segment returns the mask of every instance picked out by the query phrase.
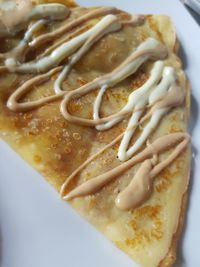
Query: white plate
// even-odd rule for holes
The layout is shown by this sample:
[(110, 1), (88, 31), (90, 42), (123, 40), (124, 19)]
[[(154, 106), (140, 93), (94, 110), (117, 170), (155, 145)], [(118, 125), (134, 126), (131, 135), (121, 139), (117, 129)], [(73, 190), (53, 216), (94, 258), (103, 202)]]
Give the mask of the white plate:
[[(58, 195), (51, 186), (46, 183), (43, 178), (30, 167), (21, 159), (6, 145), (0, 141), (0, 267), (94, 267), (133, 267), (135, 266), (130, 259), (112, 245), (86, 222), (81, 219), (68, 205), (61, 201)], [(200, 123), (198, 102), (200, 86), (199, 78), (200, 72), (200, 29), (184, 7), (180, 4), (178, 0), (122, 0), (100, 0), (94, 1), (80, 0), (79, 3), (87, 5), (115, 5), (129, 11), (137, 13), (154, 13), (167, 14), (171, 16), (176, 27), (178, 35), (182, 45), (182, 52), (185, 68), (191, 82), (192, 92), (192, 109), (191, 128), (195, 150), (197, 153), (200, 147), (200, 139), (198, 135), (200, 131)], [(200, 214), (199, 210), (200, 196), (200, 164), (195, 165), (193, 160), (190, 188), (190, 193), (189, 210), (187, 214), (187, 221), (184, 233), (177, 266), (196, 267), (200, 266), (199, 248), (200, 232), (199, 228), (200, 222)], [(195, 157), (195, 163), (200, 162), (198, 153)]]

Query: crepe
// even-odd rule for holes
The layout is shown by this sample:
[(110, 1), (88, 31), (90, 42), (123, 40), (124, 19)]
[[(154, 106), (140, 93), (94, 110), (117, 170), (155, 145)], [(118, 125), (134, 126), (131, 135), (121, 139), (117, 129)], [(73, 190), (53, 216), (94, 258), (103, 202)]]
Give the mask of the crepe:
[(140, 266), (145, 267), (172, 266), (176, 258), (176, 249), (184, 218), (186, 203), (190, 164), (189, 136), (187, 132), (187, 121), (189, 116), (190, 100), (188, 83), (182, 70), (181, 62), (177, 55), (178, 44), (174, 28), (169, 17), (157, 15), (136, 16), (128, 14), (115, 8), (94, 7), (90, 8), (72, 7), (72, 1), (58, 1), (63, 4), (39, 5), (33, 4), (33, 12), (20, 22), (20, 32), (15, 24), (6, 34), (2, 31), (1, 37), (0, 98), (0, 136), (21, 156), (43, 176), (60, 194), (75, 209), (118, 247), (126, 253)]

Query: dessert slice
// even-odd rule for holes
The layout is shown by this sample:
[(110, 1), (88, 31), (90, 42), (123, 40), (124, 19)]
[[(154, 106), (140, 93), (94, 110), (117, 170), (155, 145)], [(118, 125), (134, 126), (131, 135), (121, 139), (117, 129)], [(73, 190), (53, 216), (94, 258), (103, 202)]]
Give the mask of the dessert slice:
[(72, 5), (72, 1), (60, 1), (56, 3), (42, 1), (38, 3), (31, 3), (31, 9), (23, 19), (6, 27), (2, 27), (0, 47), (0, 136), (20, 155), (44, 176), (66, 201), (109, 239), (132, 258), (140, 266), (147, 267), (172, 266), (176, 258), (176, 247), (184, 218), (190, 166), (190, 154), (188, 146), (190, 138), (187, 132), (187, 123), (189, 112), (189, 87), (182, 69), (181, 62), (177, 56), (178, 44), (173, 26), (167, 16), (152, 15), (144, 16), (132, 15), (113, 7), (96, 7), (88, 8)]

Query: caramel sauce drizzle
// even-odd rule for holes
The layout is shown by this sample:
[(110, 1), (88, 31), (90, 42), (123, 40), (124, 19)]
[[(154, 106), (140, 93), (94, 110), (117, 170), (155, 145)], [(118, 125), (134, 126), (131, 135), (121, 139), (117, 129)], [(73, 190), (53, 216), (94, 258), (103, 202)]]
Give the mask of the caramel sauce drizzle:
[(143, 162), (135, 176), (130, 184), (123, 192), (119, 194), (116, 200), (116, 203), (119, 208), (125, 210), (131, 209), (136, 207), (145, 201), (149, 196), (152, 191), (152, 179), (171, 163), (172, 163), (177, 156), (185, 149), (190, 139), (189, 135), (186, 133), (175, 133), (173, 134), (166, 135), (155, 140), (152, 144), (156, 153), (156, 154), (160, 154), (172, 148), (178, 144), (174, 151), (171, 153), (169, 157), (162, 162), (154, 166), (150, 160), (148, 159), (153, 157), (154, 151), (148, 146), (141, 152), (127, 161), (113, 169), (103, 174), (89, 180), (77, 187), (62, 198), (67, 200), (96, 193), (109, 183), (138, 163)]
[[(90, 157), (67, 178), (60, 191), (61, 196), (67, 200), (96, 193), (109, 183), (135, 165), (141, 163), (139, 168), (130, 184), (118, 195), (115, 202), (117, 207), (122, 210), (135, 209), (151, 196), (155, 176), (170, 164), (188, 145), (190, 138), (187, 133), (177, 133), (164, 136), (159, 138), (140, 152), (134, 155), (142, 146), (164, 115), (174, 107), (181, 105), (185, 98), (183, 90), (177, 83), (174, 70), (170, 67), (165, 67), (161, 60), (167, 58), (167, 50), (165, 46), (153, 38), (149, 38), (140, 45), (130, 55), (124, 62), (111, 72), (96, 79), (72, 91), (66, 91), (62, 90), (62, 84), (74, 65), (90, 50), (92, 46), (107, 34), (118, 31), (127, 25), (141, 25), (144, 21), (144, 16), (133, 16), (127, 21), (122, 21), (116, 16), (120, 11), (112, 7), (99, 8), (91, 11), (77, 19), (67, 23), (50, 33), (45, 33), (33, 39), (33, 31), (47, 22), (46, 18), (50, 19), (62, 19), (69, 16), (70, 10), (60, 5), (39, 5), (34, 8), (25, 20), (45, 18), (45, 20), (37, 21), (28, 29), (22, 41), (11, 51), (0, 55), (0, 59), (5, 59), (5, 66), (0, 67), (0, 71), (6, 71), (28, 73), (38, 73), (45, 72), (27, 81), (10, 96), (7, 103), (7, 107), (16, 112), (25, 112), (42, 106), (53, 101), (61, 100), (60, 110), (64, 118), (70, 122), (85, 126), (94, 127), (98, 130), (107, 130), (127, 117), (130, 117), (127, 129), (120, 135), (98, 152)], [(151, 76), (145, 84), (130, 95), (127, 105), (120, 111), (107, 117), (99, 118), (99, 112), (103, 95), (107, 89), (114, 86), (136, 72), (139, 67), (148, 60), (156, 61), (152, 70)], [(124, 162), (115, 168), (78, 186), (70, 192), (66, 192), (69, 185), (80, 171), (105, 151), (121, 141), (119, 149), (119, 159)], [(70, 101), (81, 97), (97, 89), (100, 89), (94, 105), (93, 119), (79, 118), (69, 113), (68, 106)], [(54, 85), (55, 95), (44, 97), (38, 100), (23, 103), (19, 101), (36, 85), (42, 84), (51, 78), (55, 73), (60, 73)], [(45, 43), (61, 36), (66, 33), (71, 33), (47, 49), (37, 61), (23, 63), (26, 51), (32, 48), (36, 48)], [(144, 131), (133, 146), (129, 149), (127, 148), (137, 126), (149, 118), (151, 118)], [(79, 35), (80, 29), (75, 29), (91, 19), (104, 16), (98, 23), (88, 30), (82, 27)], [(175, 150), (163, 161), (158, 164), (158, 155), (174, 147), (176, 146)], [(68, 57), (68, 63), (64, 66), (59, 66), (61, 61)], [(143, 114), (147, 107), (151, 107), (149, 111), (144, 117)], [(6, 32), (1, 34), (6, 37)]]
[(98, 10), (91, 11), (76, 19), (70, 22), (65, 24), (52, 32), (44, 34), (34, 39), (29, 45), (32, 47), (36, 47), (40, 46), (40, 45), (57, 38), (68, 32), (81, 25), (89, 20), (103, 16), (110, 14), (115, 14), (119, 12), (120, 11), (113, 7), (103, 7), (101, 8), (96, 9)]

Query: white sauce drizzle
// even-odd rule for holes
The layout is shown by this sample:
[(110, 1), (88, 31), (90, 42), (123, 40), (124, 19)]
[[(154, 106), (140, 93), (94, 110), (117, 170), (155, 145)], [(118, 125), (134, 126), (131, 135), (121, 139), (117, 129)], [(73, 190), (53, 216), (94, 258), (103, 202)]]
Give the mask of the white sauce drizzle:
[(65, 6), (66, 5), (55, 3), (51, 3), (53, 4), (43, 4), (35, 6), (30, 13), (30, 14), (27, 15), (26, 19), (29, 20), (36, 20), (42, 18), (47, 18), (51, 20), (62, 20), (66, 18), (70, 13), (70, 9)]
[[(121, 161), (125, 161), (129, 159), (134, 153), (138, 151), (153, 131), (157, 126), (159, 122), (162, 118), (170, 109), (168, 107), (156, 110), (153, 113), (149, 123), (146, 126), (140, 136), (132, 146), (128, 149), (129, 144), (138, 125), (139, 121), (148, 102), (152, 105), (166, 95), (166, 94), (170, 87), (176, 83), (176, 78), (174, 70), (172, 67), (164, 67), (163, 62), (157, 61), (154, 66), (151, 72), (150, 78), (146, 81), (144, 85), (132, 93), (131, 93), (129, 97), (128, 102), (122, 111), (128, 112), (132, 112), (132, 115), (130, 119), (127, 127), (125, 131), (124, 136), (120, 144), (118, 153), (118, 157)], [(101, 89), (94, 103), (93, 119), (99, 119), (99, 113), (101, 105), (103, 95), (108, 87), (106, 83)], [(108, 122), (102, 125), (98, 125), (95, 127), (99, 130), (105, 130), (110, 128), (124, 118), (119, 117)], [(163, 75), (161, 82), (157, 86), (157, 84)]]
[(163, 71), (163, 76), (161, 81), (153, 91), (150, 96), (149, 99), (149, 104), (151, 105), (157, 101), (161, 99), (165, 96), (168, 89), (169, 89), (170, 85), (174, 84), (176, 80), (176, 77), (174, 69), (171, 67), (165, 67)]
[[(145, 103), (141, 106), (141, 101), (144, 101), (145, 95), (145, 94), (154, 83), (159, 80), (160, 76), (156, 74), (158, 73), (160, 68), (161, 70), (163, 67), (163, 63), (160, 61), (158, 61), (153, 69), (151, 79), (148, 80), (143, 86), (132, 93), (131, 93), (129, 97), (128, 102), (124, 108), (123, 107), (122, 111), (127, 112), (131, 112), (135, 109), (139, 109), (144, 107)], [(124, 77), (120, 78), (121, 73), (125, 74), (126, 78), (127, 77), (136, 72), (139, 67), (142, 63), (148, 59), (148, 56), (144, 56), (134, 61), (126, 68), (126, 73), (122, 67), (122, 72), (117, 74), (117, 83), (125, 78)], [(93, 118), (99, 118), (99, 112), (102, 100), (103, 94), (104, 94), (108, 86), (109, 85), (106, 85), (102, 88), (106, 88), (105, 90), (100, 91), (98, 97), (97, 95), (98, 101), (94, 101), (94, 105)], [(154, 46), (156, 45), (155, 40), (151, 38), (149, 38), (137, 48), (136, 51), (142, 51), (146, 49), (150, 49)], [(121, 119), (119, 118), (113, 120), (101, 125), (96, 126), (96, 129), (101, 131), (109, 129), (123, 119), (123, 116)], [(98, 104), (98, 107), (95, 105)], [(128, 128), (130, 128), (129, 125)], [(140, 105), (139, 103), (140, 100)]]
[[(26, 16), (21, 17), (20, 21), (10, 29), (8, 30), (5, 26), (5, 28), (0, 29), (0, 36), (2, 37), (11, 35), (15, 35), (18, 32), (25, 27), (30, 20), (36, 20), (40, 19), (45, 18), (53, 20), (62, 20), (68, 17), (70, 13), (70, 9), (68, 9), (65, 5), (59, 4), (42, 4), (36, 6), (32, 8), (30, 12), (27, 12)], [(15, 11), (16, 10), (11, 11), (14, 13)], [(12, 15), (15, 16), (15, 14)], [(13, 18), (10, 19), (13, 20)]]
[[(145, 95), (152, 86), (159, 80), (161, 76), (161, 72), (163, 68), (163, 64), (161, 61), (157, 61), (159, 62), (156, 62), (151, 72), (151, 76), (144, 85), (129, 95), (128, 101), (124, 108), (123, 107), (122, 111), (127, 112), (132, 112), (135, 110), (143, 108), (146, 103), (145, 99), (146, 99), (148, 96), (147, 94), (146, 98), (145, 97)], [(113, 126), (123, 119), (124, 118), (119, 118), (111, 121), (107, 123), (102, 125), (98, 125), (96, 128), (99, 130), (105, 130)], [(97, 97), (98, 99), (98, 106), (99, 108), (96, 107), (96, 101), (94, 104), (94, 109), (95, 111), (93, 117), (95, 117), (99, 118), (99, 114), (98, 116), (100, 108), (100, 102), (101, 104), (103, 93), (100, 98), (99, 94)], [(134, 122), (137, 126), (138, 121), (135, 116), (129, 120), (132, 122), (131, 125), (128, 125), (128, 129), (129, 129), (125, 134), (128, 132), (132, 131), (133, 125)], [(142, 112), (136, 112), (140, 114), (141, 117), (142, 113)], [(137, 69), (134, 68), (136, 72)]]
[[(76, 117), (70, 114), (67, 108), (68, 103), (72, 98), (75, 99), (89, 93), (97, 88), (101, 87), (105, 85), (111, 87), (112, 87), (132, 74), (138, 69), (140, 65), (149, 59), (154, 58), (165, 58), (167, 53), (165, 47), (161, 43), (156, 40), (152, 38), (148, 38), (136, 49), (132, 53), (120, 66), (110, 73), (100, 77), (89, 83), (73, 91), (66, 95), (61, 104), (61, 111), (64, 117), (71, 122), (80, 123), (83, 125), (92, 126), (99, 126), (103, 131), (104, 124), (102, 127), (102, 123), (109, 122), (115, 117), (123, 119), (124, 115), (128, 113), (127, 111), (122, 111), (105, 118), (102, 118), (98, 120), (82, 119)], [(95, 104), (99, 102), (95, 100)], [(97, 110), (96, 106), (95, 108), (96, 112)], [(97, 113), (95, 116), (99, 116)], [(99, 96), (99, 100), (101, 99)]]
[(61, 87), (64, 80), (70, 71), (73, 65), (77, 63), (82, 57), (84, 55), (85, 55), (94, 44), (95, 43), (105, 35), (112, 32), (119, 30), (122, 26), (117, 19), (117, 17), (113, 15), (108, 15), (97, 24), (90, 30), (88, 30), (88, 34), (87, 39), (84, 40), (85, 42), (81, 48), (73, 55), (70, 57), (69, 62), (64, 68), (58, 77), (55, 83), (54, 89), (56, 93), (57, 94), (62, 92), (63, 91)]
[(13, 63), (13, 59), (23, 61), (24, 55), (25, 57), (26, 49), (27, 49), (35, 31), (39, 30), (42, 27), (47, 23), (47, 21), (42, 19), (42, 20), (37, 21), (30, 26), (26, 32), (25, 31), (24, 37), (14, 49), (9, 52), (1, 54), (0, 53), (0, 58), (4, 58), (8, 57), (7, 62), (8, 65), (12, 65)]
[[(132, 116), (130, 120), (121, 143), (119, 147), (118, 156), (121, 161), (124, 161), (128, 159), (141, 148), (144, 143), (155, 129), (162, 118), (170, 109), (170, 106), (165, 108), (159, 109), (154, 111), (150, 120), (143, 130), (141, 134), (134, 144), (128, 149), (128, 147), (135, 130), (136, 129), (140, 118), (143, 112), (139, 111), (134, 114), (134, 110)], [(152, 104), (164, 97), (171, 86), (176, 84), (176, 77), (174, 72), (171, 67), (165, 67), (163, 71), (163, 77), (161, 81), (158, 86), (154, 86), (154, 84), (147, 83), (152, 79), (156, 82), (158, 82), (161, 75), (162, 68), (161, 65), (156, 70), (156, 63), (155, 66), (152, 70), (156, 71), (150, 75), (150, 79), (143, 85), (146, 89), (145, 94), (139, 95), (139, 98), (137, 98), (137, 93), (140, 92), (141, 88), (137, 90), (135, 95), (133, 91), (132, 99), (133, 108), (135, 105), (135, 111), (137, 108), (144, 109), (147, 103)], [(154, 87), (152, 93), (150, 90), (153, 85)]]
[[(12, 71), (22, 72), (29, 73), (35, 73), (47, 71), (53, 67), (57, 66), (60, 62), (71, 55), (86, 42), (89, 37), (94, 35), (102, 29), (106, 28), (108, 24), (113, 23), (108, 29), (107, 33), (118, 30), (121, 26), (116, 17), (116, 16), (112, 15), (108, 15), (103, 18), (103, 19), (90, 29), (69, 41), (61, 45), (53, 51), (50, 55), (38, 60), (37, 62), (30, 62), (22, 64), (20, 64), (17, 62), (12, 61), (12, 65), (10, 64), (10, 60), (6, 60), (5, 63), (8, 68)], [(60, 80), (62, 81), (61, 77)]]

